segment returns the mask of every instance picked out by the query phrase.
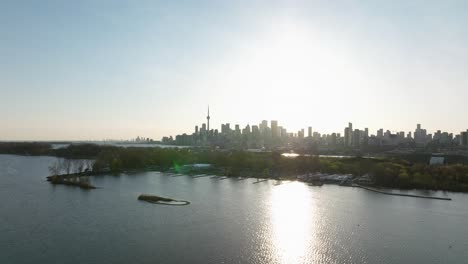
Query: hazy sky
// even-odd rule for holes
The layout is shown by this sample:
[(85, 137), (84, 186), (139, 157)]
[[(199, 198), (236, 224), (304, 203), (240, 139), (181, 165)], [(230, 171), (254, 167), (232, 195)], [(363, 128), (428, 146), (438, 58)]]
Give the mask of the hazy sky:
[(295, 131), (308, 125), (321, 132), (342, 132), (349, 120), (358, 128), (368, 127), (373, 134), (377, 128), (412, 131), (419, 122), (432, 133), (436, 128), (457, 133), (468, 128), (468, 1), (198, 1), (4, 1), (0, 2), (0, 140), (99, 139), (109, 138), (120, 139), (141, 136), (159, 139), (164, 135), (193, 131), (195, 125), (205, 122), (207, 104), (211, 109), (211, 127), (219, 129), (221, 122), (256, 125), (263, 119), (276, 119), (287, 128)]

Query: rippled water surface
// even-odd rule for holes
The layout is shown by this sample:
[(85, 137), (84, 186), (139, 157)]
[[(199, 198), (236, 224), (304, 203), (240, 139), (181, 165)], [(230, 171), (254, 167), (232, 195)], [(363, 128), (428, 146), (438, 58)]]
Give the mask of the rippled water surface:
[[(468, 263), (468, 195), (456, 193), (425, 193), (425, 195), (450, 196), (454, 201), (444, 201), (382, 195), (360, 189), (327, 185), (320, 187), (312, 187), (298, 183), (292, 183), (275, 186), (273, 181), (252, 184), (255, 180), (192, 178), (188, 176), (174, 177), (154, 172), (131, 175), (94, 177), (91, 182), (102, 189), (87, 191), (65, 186), (53, 186), (45, 181), (48, 166), (55, 158), (0, 155), (0, 263)], [(191, 201), (190, 205), (182, 207), (155, 205), (138, 201), (137, 196), (142, 192)]]

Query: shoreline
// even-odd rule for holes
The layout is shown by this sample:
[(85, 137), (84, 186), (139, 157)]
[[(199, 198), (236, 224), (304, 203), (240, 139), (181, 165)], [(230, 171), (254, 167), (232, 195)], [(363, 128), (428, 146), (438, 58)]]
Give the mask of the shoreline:
[[(198, 174), (193, 172), (185, 173), (181, 172), (177, 173), (173, 171), (169, 170), (162, 171), (147, 168), (139, 170), (124, 170), (120, 172), (89, 172), (85, 175), (76, 173), (69, 174), (65, 174), (54, 176), (47, 176), (47, 181), (53, 183), (51, 179), (54, 177), (73, 178), (82, 176), (91, 177), (105, 176), (125, 174), (129, 175), (134, 174), (152, 172), (156, 172), (160, 173), (165, 174), (170, 177), (175, 177), (188, 176), (194, 179), (206, 177), (213, 178), (226, 177), (222, 179), (236, 179), (240, 176), (230, 176), (222, 175), (212, 172), (199, 172)], [(461, 193), (468, 194), (468, 191), (461, 191), (442, 189), (414, 188), (401, 188), (393, 186), (385, 186), (374, 185), (370, 186), (363, 186), (369, 188), (386, 188), (391, 190), (408, 191), (421, 191), (442, 192)], [(301, 182), (306, 184), (310, 183), (306, 181), (301, 181), (287, 177), (283, 178), (247, 176), (241, 176), (245, 179), (257, 179), (259, 180), (252, 183), (254, 184), (270, 180), (293, 181)], [(59, 182), (54, 184), (62, 184), (72, 186), (76, 186), (80, 187), (79, 185), (69, 181), (65, 180), (64, 182)], [(359, 187), (349, 185), (347, 186), (336, 183), (323, 182), (323, 185), (338, 185), (344, 187)], [(97, 189), (97, 187), (91, 185), (90, 187), (81, 187), (87, 189)], [(201, 175), (203, 174), (206, 176), (200, 177), (192, 177), (197, 175)]]
[(445, 197), (428, 196), (409, 194), (395, 193), (383, 191), (365, 186), (364, 186), (356, 184), (352, 186), (364, 189), (370, 191), (386, 195), (396, 196), (409, 197), (417, 198), (430, 199), (440, 200), (451, 201), (452, 199), (453, 198)]

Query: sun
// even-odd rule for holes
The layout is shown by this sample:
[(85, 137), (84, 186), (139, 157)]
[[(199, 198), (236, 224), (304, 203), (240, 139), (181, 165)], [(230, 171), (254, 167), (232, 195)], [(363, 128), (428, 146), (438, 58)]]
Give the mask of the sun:
[(300, 129), (321, 124), (317, 129), (326, 132), (335, 132), (336, 128), (346, 122), (342, 114), (349, 112), (349, 102), (364, 95), (354, 91), (363, 84), (357, 61), (352, 55), (325, 32), (318, 28), (292, 21), (283, 22), (266, 27), (237, 46), (232, 52), (221, 59), (222, 63), (216, 66), (207, 78), (206, 86), (211, 86), (224, 107), (235, 109), (233, 116), (247, 117), (240, 122), (245, 123), (264, 119), (277, 120), (292, 133)]

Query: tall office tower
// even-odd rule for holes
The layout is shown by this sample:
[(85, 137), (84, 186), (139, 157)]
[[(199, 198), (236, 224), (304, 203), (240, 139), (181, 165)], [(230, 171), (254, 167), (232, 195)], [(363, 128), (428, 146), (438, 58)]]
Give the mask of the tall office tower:
[(312, 137), (312, 127), (308, 127), (308, 136), (309, 138)]
[(288, 137), (287, 129), (281, 127), (281, 137)]
[(299, 138), (304, 138), (305, 131), (303, 130), (305, 129), (302, 129), (298, 132)]
[(383, 129), (382, 128), (377, 131), (377, 136), (378, 138), (382, 138), (384, 136)]
[(353, 133), (353, 137), (352, 144), (354, 146), (359, 146), (360, 144), (360, 137), (361, 131), (359, 129), (355, 129)]
[(344, 145), (350, 147), (348, 146), (352, 146), (353, 140), (353, 134), (352, 123), (350, 123), (349, 122), (348, 127), (345, 128), (344, 135)]
[(416, 144), (423, 145), (426, 143), (428, 138), (426, 133), (427, 133), (425, 129), (421, 129), (421, 125), (419, 124), (417, 124), (417, 127), (414, 133), (414, 139)]
[(251, 128), (249, 124), (247, 124), (247, 125), (244, 129), (243, 134), (250, 134), (251, 132)]
[(210, 118), (209, 105), (208, 107), (207, 122), (207, 129), (209, 132), (210, 128)]
[(253, 125), (252, 128), (252, 134), (256, 135), (255, 136), (259, 135), (259, 129), (257, 125)]
[(236, 124), (235, 127), (235, 134), (239, 135), (240, 134), (241, 134), (240, 128), (239, 124)]
[(365, 128), (364, 133), (362, 136), (363, 140), (363, 144), (367, 145), (369, 141), (369, 129), (367, 128)]
[(333, 146), (335, 146), (337, 142), (337, 135), (336, 133), (332, 133), (331, 136), (330, 144)]
[(262, 120), (261, 124), (259, 126), (260, 132), (264, 132), (268, 127), (268, 121), (266, 120)]
[(274, 120), (271, 120), (271, 128), (272, 136), (273, 138), (277, 138), (278, 136), (278, 121)]
[(461, 132), (460, 137), (460, 145), (464, 146), (468, 146), (468, 130), (465, 132)]
[(353, 127), (351, 122), (350, 121), (348, 125), (349, 131), (349, 136), (348, 134), (349, 138), (348, 141), (349, 145), (347, 146), (351, 146), (353, 143)]
[(195, 128), (195, 134), (199, 135), (198, 134), (198, 125), (196, 125)]
[(345, 127), (344, 132), (344, 143), (345, 147), (349, 146), (350, 144), (349, 137), (350, 133), (349, 131), (349, 127)]

